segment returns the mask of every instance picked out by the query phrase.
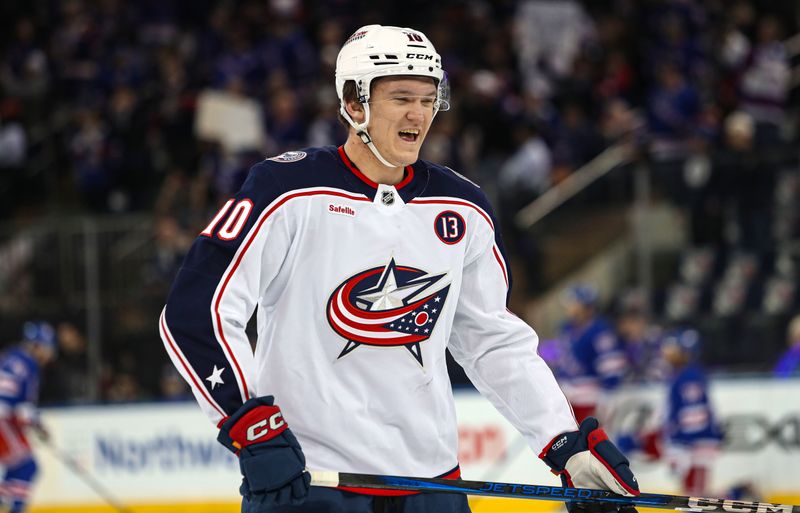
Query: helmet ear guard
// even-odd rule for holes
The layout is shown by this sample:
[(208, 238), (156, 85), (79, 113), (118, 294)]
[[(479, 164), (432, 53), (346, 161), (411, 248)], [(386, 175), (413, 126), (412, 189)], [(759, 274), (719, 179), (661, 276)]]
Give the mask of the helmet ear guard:
[[(398, 167), (382, 157), (372, 141), (368, 131), (370, 116), (369, 105), (372, 81), (378, 78), (389, 76), (431, 77), (437, 87), (433, 116), (440, 111), (449, 110), (449, 85), (441, 65), (441, 58), (431, 43), (424, 34), (413, 29), (378, 25), (369, 25), (360, 28), (346, 40), (337, 58), (336, 74), (336, 89), (340, 102), (340, 114), (354, 129), (361, 140), (365, 143), (380, 162), (389, 167)], [(365, 111), (364, 121), (360, 123), (355, 122), (347, 111), (344, 93), (345, 85), (349, 80), (355, 83), (358, 100), (363, 106)]]
[(450, 110), (450, 86), (447, 74), (448, 73), (444, 72), (442, 78), (437, 84), (437, 97), (434, 109), (434, 116), (440, 111), (444, 112)]

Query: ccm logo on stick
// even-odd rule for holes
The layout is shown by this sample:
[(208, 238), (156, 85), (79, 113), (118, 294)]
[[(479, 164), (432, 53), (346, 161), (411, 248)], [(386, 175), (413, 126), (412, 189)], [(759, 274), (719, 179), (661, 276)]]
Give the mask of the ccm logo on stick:
[(271, 432), (280, 429), (286, 425), (285, 421), (282, 416), (282, 412), (279, 411), (271, 415), (268, 419), (264, 419), (251, 425), (246, 432), (247, 441), (254, 441), (265, 436)]
[(760, 502), (756, 503), (723, 499), (698, 498), (692, 497), (688, 501), (688, 508), (678, 508), (687, 511), (717, 511), (721, 510), (733, 513), (751, 513), (755, 511), (757, 513), (791, 513), (793, 509), (791, 505)]

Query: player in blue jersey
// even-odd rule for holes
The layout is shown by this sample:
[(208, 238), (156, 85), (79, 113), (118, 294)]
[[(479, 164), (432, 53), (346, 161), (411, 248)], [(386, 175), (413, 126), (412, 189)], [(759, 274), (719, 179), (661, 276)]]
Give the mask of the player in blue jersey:
[(714, 415), (708, 392), (708, 382), (704, 370), (699, 362), (700, 340), (698, 332), (692, 329), (675, 330), (665, 337), (662, 346), (662, 356), (672, 366), (673, 370), (669, 385), (666, 423), (663, 434), (667, 456), (674, 471), (678, 474), (682, 484), (684, 493), (695, 496), (703, 496), (708, 493), (709, 473), (711, 463), (717, 453), (722, 437)]
[(559, 379), (579, 421), (597, 414), (598, 406), (604, 402), (607, 395), (619, 386), (628, 371), (628, 363), (626, 354), (615, 332), (613, 325), (598, 313), (598, 292), (594, 287), (584, 284), (579, 284), (568, 288), (563, 299), (567, 314), (567, 318), (561, 328), (562, 353), (556, 365)]
[(699, 362), (700, 340), (698, 332), (692, 329), (677, 329), (666, 333), (661, 342), (661, 357), (668, 367), (666, 404), (640, 432), (624, 434), (617, 442), (627, 451), (640, 453), (645, 458), (654, 460), (665, 459), (673, 472), (679, 479), (683, 493), (694, 496), (705, 496), (709, 494), (708, 487), (711, 464), (717, 454), (722, 436), (716, 421), (709, 395), (705, 372)]
[(779, 378), (785, 378), (795, 376), (800, 374), (800, 314), (792, 318), (787, 327), (786, 332), (787, 349), (781, 355), (773, 370), (774, 375)]
[(43, 367), (54, 358), (56, 351), (56, 337), (54, 329), (50, 324), (42, 322), (29, 322), (24, 325), (22, 342), (0, 354), (0, 463), (6, 469), (0, 489), (0, 496), (9, 509), (9, 513), (19, 513), (25, 510), (31, 485), (37, 471), (37, 465), (30, 448), (26, 433), (32, 428), (44, 434), (37, 409), (40, 373)]
[[(475, 385), (516, 427), (540, 457), (570, 485), (607, 488), (630, 496), (639, 490), (627, 461), (592, 419), (578, 425), (550, 370), (537, 353), (536, 332), (505, 308), (512, 280), (492, 209), (480, 187), (448, 168), (418, 159), (419, 151), (436, 114), (448, 108), (448, 91), (440, 57), (426, 36), (415, 29), (367, 25), (350, 36), (338, 55), (335, 81), (341, 117), (350, 132), (342, 147), (308, 148), (272, 157), (254, 166), (241, 190), (227, 202), (195, 241), (174, 283), (159, 323), (165, 349), (208, 416), (220, 428), (218, 440), (238, 455), (242, 472), (243, 510), (251, 513), (284, 512), (468, 512), (465, 496), (311, 487), (306, 468), (331, 471), (458, 478), (458, 429), (444, 351), (448, 348)], [(258, 336), (253, 352), (244, 329), (255, 311)]]

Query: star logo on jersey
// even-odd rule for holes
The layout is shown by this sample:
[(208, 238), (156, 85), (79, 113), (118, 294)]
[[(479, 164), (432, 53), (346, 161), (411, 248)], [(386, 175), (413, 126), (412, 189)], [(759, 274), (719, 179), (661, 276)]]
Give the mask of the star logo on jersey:
[(224, 368), (226, 367), (218, 368), (215, 364), (211, 375), (204, 379), (210, 382), (210, 387), (213, 391), (217, 385), (223, 385), (224, 383), (221, 377), (222, 372), (226, 369)]
[(451, 284), (443, 281), (446, 273), (434, 275), (412, 267), (397, 265), (392, 257), (387, 265), (366, 270), (351, 277), (338, 286), (330, 296), (327, 307), (327, 318), (332, 328), (347, 341), (338, 358), (345, 356), (361, 345), (388, 347), (405, 347), (418, 363), (423, 364), (420, 343), (430, 338), (444, 305)]

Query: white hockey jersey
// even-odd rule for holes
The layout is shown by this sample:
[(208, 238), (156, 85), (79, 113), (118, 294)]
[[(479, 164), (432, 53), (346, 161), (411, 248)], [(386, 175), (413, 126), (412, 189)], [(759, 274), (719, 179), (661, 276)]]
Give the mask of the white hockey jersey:
[[(159, 323), (166, 349), (205, 412), (218, 425), (251, 397), (272, 395), (304, 451), (308, 468), (340, 471), (438, 477), (457, 466), (457, 419), (445, 361), (446, 346), (479, 390), (524, 435), (537, 454), (556, 434), (577, 429), (572, 412), (547, 365), (537, 354), (537, 336), (531, 328), (506, 309), (510, 276), (492, 211), (481, 189), (451, 170), (421, 160), (406, 169), (405, 179), (395, 186), (374, 184), (350, 162), (342, 148), (329, 147), (284, 153), (254, 166), (240, 192), (226, 203), (195, 242), (176, 279)], [(254, 352), (244, 330), (254, 310), (257, 315), (257, 339)]]

